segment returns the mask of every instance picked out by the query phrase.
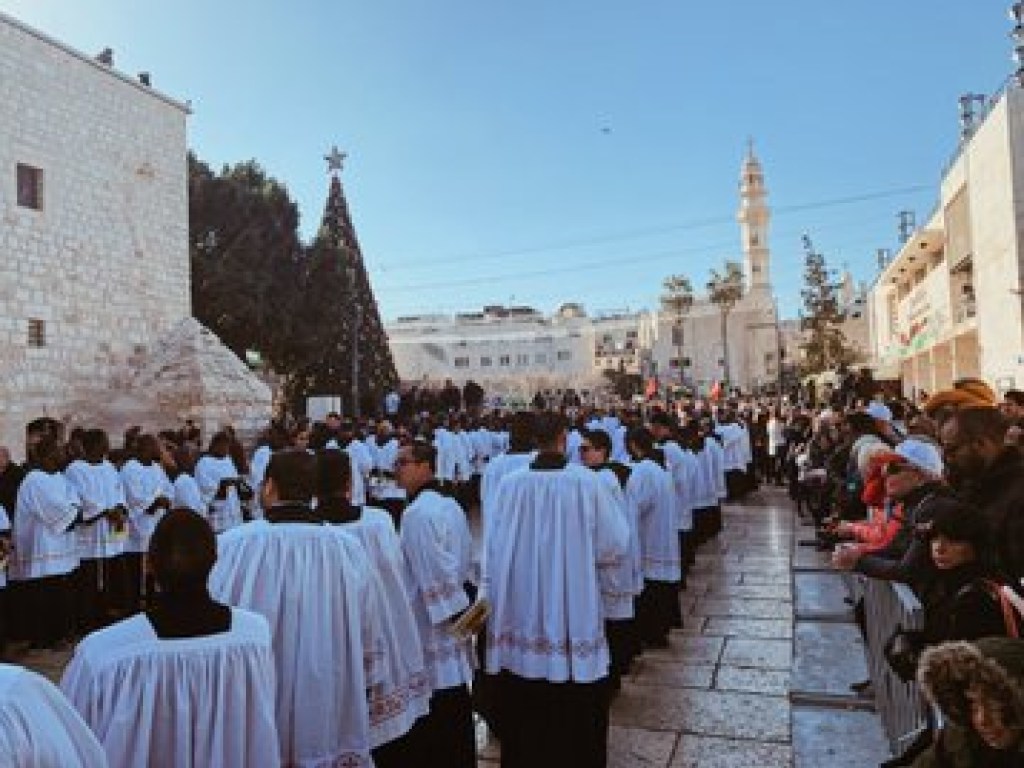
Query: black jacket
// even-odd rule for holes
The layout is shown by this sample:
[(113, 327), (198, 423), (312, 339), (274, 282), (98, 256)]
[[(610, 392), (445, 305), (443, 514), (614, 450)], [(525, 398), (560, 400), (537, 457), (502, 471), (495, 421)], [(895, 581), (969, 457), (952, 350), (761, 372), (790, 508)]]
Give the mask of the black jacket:
[(1006, 626), (998, 596), (994, 596), (985, 581), (1001, 586), (1001, 581), (991, 575), (991, 570), (976, 562), (961, 567), (944, 571), (938, 569), (920, 596), (924, 611), (924, 642), (929, 645), (956, 640), (973, 640), (983, 637), (1006, 636)]
[(998, 568), (1017, 583), (1024, 575), (1024, 456), (1017, 448), (1007, 448), (982, 475), (961, 489), (958, 495), (966, 502), (975, 506), (986, 516), (992, 535), (992, 547)]

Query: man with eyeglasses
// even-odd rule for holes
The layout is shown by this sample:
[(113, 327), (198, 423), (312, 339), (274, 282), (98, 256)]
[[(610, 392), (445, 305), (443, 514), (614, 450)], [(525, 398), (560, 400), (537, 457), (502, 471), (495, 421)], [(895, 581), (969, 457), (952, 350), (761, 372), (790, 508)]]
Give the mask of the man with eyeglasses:
[(469, 684), (472, 680), (472, 645), (470, 639), (457, 636), (453, 631), (453, 623), (470, 607), (472, 538), (464, 512), (458, 502), (442, 493), (436, 477), (438, 450), (427, 442), (414, 441), (400, 449), (395, 465), (397, 483), (408, 495), (409, 503), (402, 515), (400, 539), (407, 566), (408, 589), (433, 692), (427, 716), (419, 720), (409, 735), (413, 747), (409, 753), (421, 755), (422, 765), (442, 765), (454, 768), (476, 768), (475, 738)]
[(876, 458), (884, 463), (885, 495), (889, 503), (902, 505), (903, 511), (903, 525), (891, 542), (881, 550), (865, 553), (858, 545), (840, 545), (833, 556), (833, 563), (837, 568), (853, 570), (866, 576), (918, 585), (927, 579), (933, 568), (928, 541), (917, 534), (919, 529), (931, 520), (934, 500), (943, 496), (948, 496), (952, 493), (942, 482), (944, 464), (938, 448), (929, 441), (908, 437), (891, 452)]
[(1024, 577), (1024, 458), (1017, 447), (1004, 444), (1009, 423), (996, 407), (971, 407), (957, 410), (942, 425), (940, 435), (949, 471), (950, 481), (961, 499), (976, 506), (988, 520), (999, 566), (1016, 581)]

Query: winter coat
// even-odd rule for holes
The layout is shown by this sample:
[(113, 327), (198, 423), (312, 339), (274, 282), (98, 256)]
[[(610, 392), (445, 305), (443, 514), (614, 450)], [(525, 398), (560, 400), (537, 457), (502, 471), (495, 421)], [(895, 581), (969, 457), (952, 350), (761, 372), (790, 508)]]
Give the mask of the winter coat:
[(992, 637), (970, 642), (945, 643), (930, 649), (923, 654), (918, 672), (918, 680), (929, 699), (942, 711), (946, 723), (933, 744), (914, 761), (913, 768), (1005, 768), (1024, 766), (1024, 739), (1009, 750), (997, 751), (988, 747), (971, 727), (969, 705), (965, 693), (970, 689), (980, 689), (987, 696), (1003, 704), (1006, 726), (1024, 728), (1024, 640)]
[(1005, 450), (982, 475), (960, 490), (959, 494), (964, 500), (980, 509), (987, 519), (992, 533), (993, 548), (999, 569), (1018, 582), (1024, 575), (1024, 457), (1018, 449), (1010, 447)]

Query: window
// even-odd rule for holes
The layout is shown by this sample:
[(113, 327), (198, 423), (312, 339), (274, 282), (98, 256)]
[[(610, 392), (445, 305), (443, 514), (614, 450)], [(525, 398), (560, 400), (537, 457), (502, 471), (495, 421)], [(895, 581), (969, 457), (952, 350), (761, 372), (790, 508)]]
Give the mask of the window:
[(517, 365), (523, 366), (524, 365), (528, 365), (530, 361), (530, 358), (528, 354), (517, 354)]
[(628, 330), (626, 333), (626, 338), (629, 339), (636, 339), (638, 336), (638, 331), (636, 330)]
[(43, 173), (41, 169), (18, 163), (17, 168), (17, 206), (38, 210), (42, 210), (42, 197)]
[(504, 355), (499, 357), (499, 366), (509, 366), (511, 361), (509, 355)]
[(534, 358), (535, 363), (542, 364), (547, 363), (547, 353), (537, 353)]
[(454, 364), (456, 368), (464, 368), (469, 367), (469, 357), (456, 357), (454, 360)]
[(30, 347), (41, 348), (46, 346), (46, 338), (45, 321), (41, 319), (33, 319), (28, 319), (28, 344)]
[(567, 350), (561, 350), (557, 352), (557, 359), (560, 361), (566, 361), (571, 359), (571, 352)]
[(492, 364), (492, 357), (485, 356), (480, 358), (480, 367), (490, 367)]

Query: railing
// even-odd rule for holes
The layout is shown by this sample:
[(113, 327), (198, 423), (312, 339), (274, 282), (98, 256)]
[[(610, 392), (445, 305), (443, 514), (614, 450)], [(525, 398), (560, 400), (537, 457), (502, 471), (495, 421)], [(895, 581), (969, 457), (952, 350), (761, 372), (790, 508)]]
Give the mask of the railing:
[(865, 614), (867, 663), (875, 694), (875, 703), (893, 754), (901, 754), (906, 747), (927, 724), (927, 706), (916, 683), (902, 681), (891, 669), (884, 656), (883, 647), (898, 627), (907, 630), (920, 629), (923, 625), (923, 608), (911, 589), (907, 585), (850, 575), (845, 578), (848, 590), (855, 601), (863, 597)]

